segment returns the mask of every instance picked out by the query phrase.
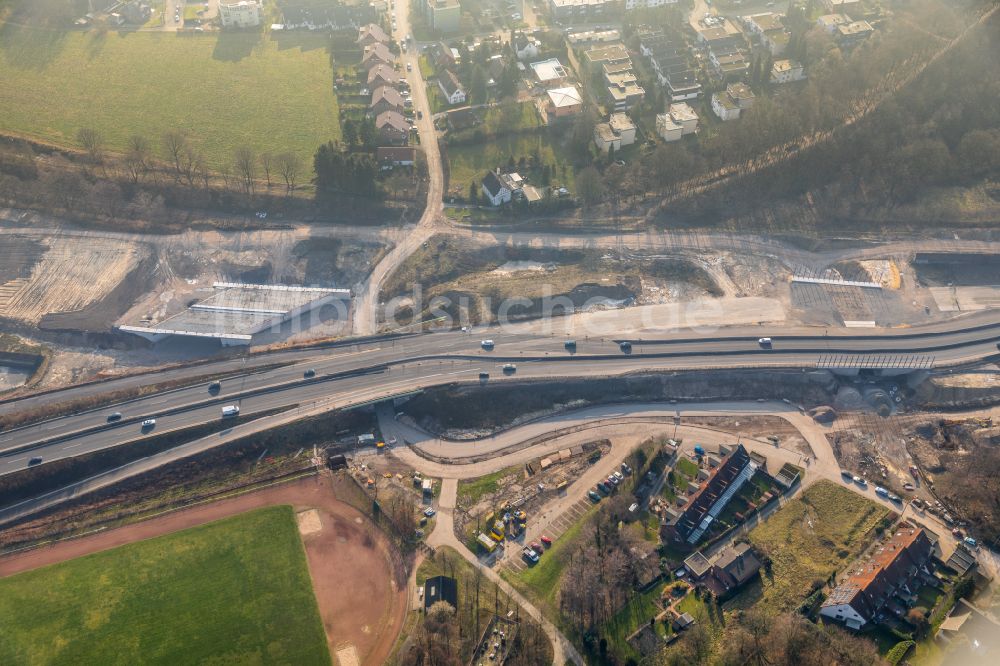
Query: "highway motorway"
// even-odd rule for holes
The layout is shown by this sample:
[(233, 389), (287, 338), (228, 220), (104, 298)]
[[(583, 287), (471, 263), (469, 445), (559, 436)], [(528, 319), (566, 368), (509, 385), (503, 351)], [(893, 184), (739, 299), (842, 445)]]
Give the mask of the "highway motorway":
[[(697, 338), (683, 333), (654, 340), (634, 340), (630, 355), (623, 353), (615, 339), (579, 339), (574, 355), (564, 349), (563, 338), (495, 329), (425, 333), (401, 338), (364, 340), (338, 347), (276, 352), (147, 374), (30, 397), (0, 405), (0, 414), (185, 376), (193, 379), (215, 373), (246, 370), (244, 375), (224, 380), (218, 396), (208, 393), (208, 381), (117, 405), (57, 418), (0, 434), (0, 475), (26, 468), (29, 458), (40, 456), (46, 462), (108, 448), (148, 436), (139, 430), (142, 418), (156, 417), (155, 434), (221, 419), (221, 406), (238, 403), (244, 415), (279, 407), (327, 405), (331, 409), (357, 404), (356, 395), (388, 397), (455, 381), (477, 381), (481, 372), (489, 373), (489, 382), (530, 378), (611, 376), (646, 370), (791, 367), (814, 368), (821, 357), (838, 357), (848, 363), (863, 356), (914, 355), (933, 357), (938, 367), (995, 356), (1000, 335), (1000, 313), (985, 313), (922, 327), (905, 329), (868, 329), (862, 333), (838, 331), (833, 335), (816, 335), (816, 328), (781, 328), (782, 335), (772, 335), (774, 349), (762, 350), (757, 343), (762, 328), (727, 329), (710, 337)], [(479, 342), (485, 337), (496, 341), (494, 351), (481, 350)], [(106, 424), (107, 414), (117, 411), (124, 415), (120, 423)], [(502, 365), (516, 363), (516, 373), (504, 374)], [(316, 377), (304, 378), (306, 369), (315, 369)], [(259, 369), (279, 362), (290, 364), (277, 368)]]

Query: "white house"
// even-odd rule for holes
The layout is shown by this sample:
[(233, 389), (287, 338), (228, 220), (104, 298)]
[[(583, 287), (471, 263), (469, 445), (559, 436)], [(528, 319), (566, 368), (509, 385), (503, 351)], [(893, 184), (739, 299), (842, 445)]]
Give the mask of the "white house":
[(636, 126), (626, 113), (611, 113), (609, 121), (595, 124), (594, 135), (595, 145), (604, 153), (608, 153), (612, 147), (617, 151), (626, 146), (631, 145), (635, 142)]
[(457, 76), (450, 70), (445, 70), (443, 74), (438, 78), (438, 85), (449, 104), (453, 105), (465, 103), (466, 99), (466, 94)]
[(683, 126), (673, 120), (667, 112), (656, 116), (656, 130), (658, 134), (664, 141), (669, 142), (677, 141), (681, 139), (683, 135)]
[(697, 131), (699, 118), (697, 114), (691, 106), (685, 102), (676, 102), (670, 104), (668, 108), (668, 114), (671, 120), (682, 127), (682, 134), (687, 135)]
[(637, 9), (661, 7), (661, 6), (677, 4), (678, 0), (626, 0), (625, 7), (626, 11)]
[(738, 119), (741, 111), (740, 107), (736, 103), (727, 92), (721, 92), (712, 94), (711, 102), (711, 106), (714, 113), (723, 121), (728, 121)]
[(499, 206), (504, 203), (510, 203), (512, 195), (511, 190), (496, 173), (491, 171), (486, 174), (482, 181), (482, 192), (492, 206)]
[(803, 65), (800, 62), (788, 59), (774, 60), (770, 77), (770, 82), (774, 84), (782, 84), (802, 80), (805, 78)]
[(539, 41), (533, 36), (521, 32), (515, 34), (511, 45), (518, 59), (522, 61), (537, 57), (539, 53)]
[(235, 27), (239, 28), (254, 27), (260, 25), (263, 12), (261, 0), (239, 0), (235, 2), (227, 0), (220, 0), (218, 7), (219, 16), (222, 27)]

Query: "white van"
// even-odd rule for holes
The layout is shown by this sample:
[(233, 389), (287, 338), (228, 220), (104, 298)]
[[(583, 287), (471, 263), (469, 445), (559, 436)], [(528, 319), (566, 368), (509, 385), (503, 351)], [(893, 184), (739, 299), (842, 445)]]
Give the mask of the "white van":
[(222, 407), (222, 417), (224, 418), (235, 417), (239, 415), (240, 410), (239, 406), (235, 405), (231, 405)]

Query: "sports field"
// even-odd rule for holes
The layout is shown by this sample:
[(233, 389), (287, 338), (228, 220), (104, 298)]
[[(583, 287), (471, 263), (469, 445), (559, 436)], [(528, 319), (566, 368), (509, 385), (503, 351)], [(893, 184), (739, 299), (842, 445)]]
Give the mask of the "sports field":
[(179, 34), (160, 32), (104, 33), (51, 30), (8, 23), (0, 26), (0, 131), (62, 145), (77, 146), (76, 135), (81, 126), (101, 131), (110, 150), (123, 150), (130, 135), (142, 134), (158, 152), (164, 131), (183, 129), (203, 152), (210, 167), (231, 163), (235, 147), (247, 145), (259, 153), (295, 151), (309, 164), (318, 145), (340, 137), (338, 102), (332, 87), (332, 71), (325, 36), (305, 33), (211, 33)]
[(292, 506), (284, 505), (260, 509), (164, 536), (89, 555), (0, 580), (0, 615), (4, 626), (0, 634), (0, 664), (128, 664), (255, 663), (330, 664), (330, 656)]

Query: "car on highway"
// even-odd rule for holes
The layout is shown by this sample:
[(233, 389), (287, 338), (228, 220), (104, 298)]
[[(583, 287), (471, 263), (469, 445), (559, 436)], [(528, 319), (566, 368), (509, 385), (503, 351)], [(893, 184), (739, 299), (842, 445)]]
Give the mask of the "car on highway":
[(632, 350), (632, 346), (631, 342), (627, 341), (623, 341), (619, 343), (620, 350), (625, 354), (631, 354)]
[(315, 377), (316, 373), (315, 369), (310, 368), (306, 370), (303, 374), (304, 378), (310, 378)]
[(210, 383), (208, 387), (208, 391), (213, 394), (217, 393), (221, 391), (221, 382), (217, 381), (213, 381), (215, 382)]
[(493, 350), (495, 347), (495, 341), (491, 339), (483, 339), (480, 343), (482, 349), (489, 351)]
[(150, 430), (154, 428), (156, 424), (156, 419), (150, 418), (151, 419), (146, 419), (142, 421), (141, 426), (141, 430), (146, 431)]
[(487, 381), (490, 377), (489, 373), (487, 372), (480, 372), (479, 375), (479, 379), (482, 381)]
[(566, 340), (564, 343), (564, 348), (571, 353), (575, 353), (577, 349), (577, 344), (576, 340)]
[(239, 416), (240, 411), (240, 407), (237, 405), (229, 405), (222, 407), (221, 414), (222, 412), (222, 418), (231, 418)]
[(35, 466), (40, 464), (43, 462), (43, 458), (40, 456), (36, 456), (30, 458), (28, 462), (28, 466)]
[(115, 422), (120, 420), (124, 417), (121, 412), (115, 412), (108, 415), (106, 421), (109, 423)]
[(758, 339), (758, 345), (763, 349), (772, 349), (773, 345), (771, 337), (763, 337)]
[(508, 375), (516, 373), (516, 364), (509, 363), (504, 365), (502, 369), (504, 374)]
[(590, 499), (595, 503), (600, 501), (601, 497), (598, 493), (593, 490), (589, 490), (587, 494)]

